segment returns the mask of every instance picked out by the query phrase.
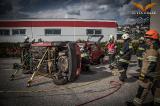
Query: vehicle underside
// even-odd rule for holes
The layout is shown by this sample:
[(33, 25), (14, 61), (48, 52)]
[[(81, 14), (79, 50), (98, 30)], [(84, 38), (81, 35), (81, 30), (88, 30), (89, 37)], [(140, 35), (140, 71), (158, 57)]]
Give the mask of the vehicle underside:
[[(54, 83), (58, 85), (64, 84), (70, 81), (73, 81), (79, 76), (81, 68), (81, 60), (79, 47), (73, 42), (38, 42), (36, 43), (25, 43), (21, 44), (22, 51), (21, 54), (21, 63), (20, 65), (16, 64), (14, 64), (14, 68), (18, 70), (21, 68), (22, 70), (23, 68), (23, 73), (30, 72), (28, 73), (32, 73), (32, 75), (28, 82), (27, 86), (30, 86), (33, 81), (34, 77), (38, 75), (46, 75), (52, 78)], [(15, 75), (14, 73), (12, 76), (12, 80), (15, 76)]]

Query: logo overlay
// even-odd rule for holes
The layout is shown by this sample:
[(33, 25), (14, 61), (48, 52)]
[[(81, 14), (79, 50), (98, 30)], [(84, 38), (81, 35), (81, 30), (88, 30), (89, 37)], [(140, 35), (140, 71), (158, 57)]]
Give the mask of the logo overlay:
[(135, 2), (132, 1), (132, 3), (134, 6), (135, 7), (141, 11), (135, 11), (131, 13), (136, 14), (147, 14), (151, 15), (152, 14), (156, 14), (156, 11), (150, 11), (150, 9), (154, 7), (156, 4), (157, 3), (150, 3), (145, 6), (142, 5), (142, 4)]

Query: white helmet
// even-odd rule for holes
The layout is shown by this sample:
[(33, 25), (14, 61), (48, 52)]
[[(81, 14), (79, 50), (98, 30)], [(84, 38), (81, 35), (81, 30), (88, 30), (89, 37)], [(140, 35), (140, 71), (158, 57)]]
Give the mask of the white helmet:
[(113, 40), (114, 39), (114, 35), (110, 34), (109, 39), (109, 40)]
[(29, 36), (25, 36), (25, 39), (29, 38)]
[(144, 37), (140, 37), (139, 41), (140, 40), (144, 40)]
[(131, 38), (128, 36), (130, 35), (126, 33), (122, 35), (122, 39), (127, 40), (125, 39)]

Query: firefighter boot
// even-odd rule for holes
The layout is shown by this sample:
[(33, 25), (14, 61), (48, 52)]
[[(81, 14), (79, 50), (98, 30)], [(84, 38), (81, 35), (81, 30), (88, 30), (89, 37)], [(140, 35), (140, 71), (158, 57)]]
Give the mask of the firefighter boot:
[(123, 82), (127, 79), (126, 71), (128, 70), (122, 70), (124, 71), (120, 72), (119, 80)]

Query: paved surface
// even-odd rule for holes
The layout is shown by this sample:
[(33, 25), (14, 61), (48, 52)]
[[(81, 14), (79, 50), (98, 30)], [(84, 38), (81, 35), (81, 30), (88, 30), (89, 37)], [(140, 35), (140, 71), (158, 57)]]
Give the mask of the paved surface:
[[(58, 86), (53, 83), (51, 79), (44, 77), (36, 77), (35, 81), (32, 85), (32, 87), (28, 88), (26, 86), (28, 78), (29, 80), (30, 75), (26, 75), (19, 73), (16, 79), (17, 80), (11, 81), (9, 79), (10, 75), (15, 71), (12, 68), (12, 64), (16, 62), (19, 62), (19, 60), (15, 58), (1, 58), (0, 61), (0, 106), (77, 106), (79, 105), (98, 98), (105, 96), (109, 94), (115, 90), (115, 88), (110, 89), (111, 86), (109, 82), (112, 80), (118, 80), (117, 76), (113, 76), (112, 77), (111, 72), (108, 68), (108, 65), (91, 66), (92, 71), (90, 72), (83, 72), (80, 76), (75, 82), (64, 85)], [(131, 77), (137, 74), (135, 70), (137, 69), (137, 65), (134, 61), (137, 59), (133, 57), (132, 61), (133, 61), (128, 70), (128, 78), (127, 80), (118, 91), (108, 96), (89, 103), (84, 105), (85, 106), (125, 106), (125, 101), (128, 100), (132, 100), (135, 95), (138, 85), (135, 78)], [(46, 93), (45, 90), (49, 90)], [(40, 92), (43, 90), (45, 92)], [(3, 91), (8, 91), (6, 92), (1, 92)], [(29, 92), (32, 91), (34, 92)]]

